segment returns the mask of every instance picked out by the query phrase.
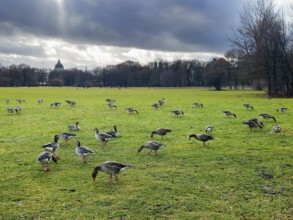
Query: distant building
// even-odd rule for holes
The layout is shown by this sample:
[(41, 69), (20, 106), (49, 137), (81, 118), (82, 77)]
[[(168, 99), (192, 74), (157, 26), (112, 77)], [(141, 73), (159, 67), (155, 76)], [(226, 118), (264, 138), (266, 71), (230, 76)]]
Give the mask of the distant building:
[(63, 71), (64, 69), (63, 65), (61, 63), (59, 59), (57, 63), (55, 66), (54, 71)]

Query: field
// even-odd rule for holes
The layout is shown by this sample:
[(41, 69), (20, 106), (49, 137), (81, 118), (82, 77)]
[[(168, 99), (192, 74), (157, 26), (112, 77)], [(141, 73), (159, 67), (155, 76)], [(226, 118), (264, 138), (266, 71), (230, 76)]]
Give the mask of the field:
[[(268, 99), (262, 91), (209, 91), (201, 89), (184, 89), (134, 88), (121, 89), (113, 88), (0, 88), (0, 158), (1, 166), (0, 219), (289, 219), (293, 218), (292, 168), (293, 150), (293, 99)], [(42, 166), (34, 161), (42, 151), (41, 146), (52, 141), (55, 134), (68, 131), (67, 126), (73, 125), (76, 121), (80, 121), (80, 131), (76, 131), (77, 137), (66, 144), (61, 139), (59, 153), (61, 158), (57, 164), (51, 162), (51, 172), (44, 172)], [(118, 182), (108, 183), (109, 174), (99, 172), (95, 182), (91, 177), (92, 169), (106, 161), (116, 161), (134, 166), (120, 173)], [(157, 152), (158, 156), (148, 155), (147, 148), (137, 155), (137, 149), (149, 140), (151, 132), (159, 126), (173, 130), (161, 139), (155, 135), (154, 140), (163, 142), (166, 146)], [(102, 132), (112, 129), (116, 124), (120, 136), (108, 142), (105, 148), (95, 139), (93, 129), (98, 127)], [(274, 116), (277, 121), (260, 119), (264, 122), (264, 129), (255, 128), (252, 131), (241, 122), (256, 117), (261, 113), (268, 113)], [(205, 127), (210, 124), (215, 127), (211, 134), (215, 139), (207, 142), (206, 146), (194, 139), (187, 139), (190, 134), (205, 133)], [(76, 140), (95, 151), (95, 155), (89, 155), (87, 163), (83, 164), (80, 157), (75, 154)], [(116, 98), (117, 109), (109, 109), (105, 99)], [(24, 109), (19, 113), (7, 113), (6, 108), (20, 106)], [(165, 104), (155, 110), (151, 105), (165, 97)], [(283, 129), (281, 134), (272, 133), (272, 127), (277, 124), (281, 125)], [(223, 114), (223, 110), (233, 111), (238, 117), (228, 117)], [(176, 116), (170, 112), (176, 109), (184, 111), (184, 115)], [(136, 108), (139, 113), (128, 113), (124, 110), (128, 107)], [(65, 99), (76, 100), (77, 106), (71, 106), (66, 103)], [(191, 105), (195, 102), (201, 102), (204, 107), (199, 109)], [(277, 107), (288, 107), (287, 112), (276, 112)], [(255, 109), (245, 109), (242, 105), (249, 102)], [(50, 107), (51, 102), (62, 102), (60, 107)], [(16, 99), (27, 100), (21, 104), (17, 103)], [(44, 103), (37, 103), (36, 99), (44, 99)], [(7, 98), (12, 101), (6, 103)]]

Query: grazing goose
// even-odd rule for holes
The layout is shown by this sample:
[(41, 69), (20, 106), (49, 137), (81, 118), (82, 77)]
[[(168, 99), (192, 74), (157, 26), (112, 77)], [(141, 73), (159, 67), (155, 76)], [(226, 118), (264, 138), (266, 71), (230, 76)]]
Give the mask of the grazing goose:
[(165, 98), (163, 98), (159, 100), (158, 103), (161, 107), (164, 103)]
[(243, 104), (243, 108), (244, 107), (247, 109), (251, 108), (249, 109), (254, 109), (252, 105), (248, 104)]
[(210, 140), (214, 140), (214, 137), (208, 134), (191, 134), (190, 136), (189, 134), (189, 139), (193, 137), (197, 140), (200, 141), (202, 141), (204, 146), (205, 146), (205, 142), (209, 141)]
[(88, 162), (86, 160), (87, 156), (94, 153), (92, 150), (84, 146), (81, 146), (81, 145), (80, 141), (78, 141), (76, 142), (77, 146), (76, 144), (76, 148), (75, 150), (77, 155), (82, 157), (82, 162), (84, 163)]
[(38, 98), (37, 103), (43, 103), (43, 99), (39, 99)]
[(277, 112), (284, 112), (288, 110), (289, 109), (285, 107), (281, 107), (277, 109)]
[(57, 107), (61, 105), (61, 103), (59, 102), (54, 102), (53, 104), (52, 102), (50, 106), (53, 107)]
[(19, 103), (25, 102), (25, 100), (21, 99), (20, 99), (15, 100)]
[(262, 122), (256, 118), (253, 118), (251, 119), (246, 122), (241, 122), (246, 125), (250, 128), (251, 131), (254, 127), (255, 128), (259, 127), (261, 130), (263, 127), (264, 126)]
[(117, 106), (116, 105), (112, 103), (109, 103), (107, 104), (110, 109), (114, 108), (117, 109)]
[(107, 131), (106, 134), (108, 134), (112, 136), (112, 138), (114, 138), (118, 136), (118, 134), (117, 125), (114, 125), (113, 128), (113, 130)]
[(175, 110), (171, 111), (173, 114), (178, 116), (179, 115), (184, 115), (184, 112), (179, 110)]
[(8, 100), (7, 98), (6, 103), (9, 104), (10, 102), (9, 98)]
[(192, 104), (193, 106), (199, 108), (203, 108), (203, 104), (201, 103), (196, 102)]
[(105, 100), (109, 103), (117, 102), (116, 101), (116, 100), (112, 98), (109, 98)]
[(277, 133), (281, 133), (282, 131), (282, 127), (278, 125), (274, 125), (276, 126), (273, 126), (273, 132)]
[(229, 111), (221, 111), (227, 116), (234, 116), (236, 119), (236, 116), (233, 112)]
[(48, 143), (42, 146), (41, 148), (42, 148), (46, 151), (50, 152), (55, 156), (58, 161), (61, 158), (55, 153), (58, 151), (59, 147), (58, 141), (59, 139), (59, 135), (55, 135), (54, 138), (54, 142), (50, 143)]
[(52, 153), (45, 151), (47, 152), (43, 152), (40, 154), (39, 155), (36, 161), (37, 162), (42, 164), (43, 166), (44, 171), (49, 172), (50, 170), (49, 163), (53, 160), (57, 165), (57, 159)]
[(259, 114), (259, 116), (267, 120), (269, 119), (273, 119), (276, 123), (276, 118), (270, 115), (271, 114), (264, 113), (263, 114)]
[(161, 106), (157, 103), (153, 104), (152, 107), (155, 107), (153, 108), (157, 109)]
[(156, 134), (161, 136), (161, 140), (163, 136), (165, 136), (168, 132), (172, 132), (171, 131), (170, 129), (161, 128), (157, 128), (156, 130), (151, 133), (151, 138), (153, 138), (155, 134)]
[(66, 101), (69, 105), (74, 106), (76, 105), (76, 101), (72, 100), (65, 100), (65, 103)]
[(64, 132), (59, 135), (59, 137), (65, 141), (66, 144), (68, 141), (69, 140), (77, 136), (75, 135), (77, 134), (67, 133), (69, 132)]
[(151, 150), (147, 153), (149, 154), (152, 152), (150, 151), (155, 151), (155, 155), (157, 155), (157, 150), (161, 149), (164, 145), (165, 144), (154, 141), (148, 141), (147, 143), (142, 145), (137, 151), (137, 153), (140, 153), (141, 152), (143, 148), (147, 148)]
[(10, 107), (12, 108), (7, 108), (8, 113), (13, 113), (14, 112), (14, 108)]
[(215, 126), (209, 125), (207, 125), (205, 130), (207, 134), (211, 133), (213, 131), (214, 127)]
[(96, 139), (100, 141), (101, 143), (102, 141), (103, 146), (105, 146), (107, 142), (111, 139), (113, 139), (113, 138), (110, 134), (104, 133), (100, 133), (98, 128), (94, 128), (95, 134)]
[(22, 106), (19, 106), (15, 108), (15, 112), (18, 112), (16, 113), (21, 112), (22, 108)]
[(112, 161), (106, 161), (108, 162), (104, 162), (101, 166), (96, 166), (93, 171), (92, 174), (93, 181), (95, 181), (98, 171), (100, 171), (106, 173), (110, 175), (109, 180), (109, 182), (112, 182), (112, 177), (114, 174), (115, 180), (117, 183), (118, 181), (118, 174), (122, 171), (129, 168), (132, 168), (132, 166), (127, 165), (120, 163), (119, 163)]
[(136, 109), (129, 107), (131, 108), (125, 108), (126, 111), (130, 113), (136, 112), (138, 115), (138, 111)]
[(69, 130), (74, 131), (80, 130), (79, 124), (81, 123), (77, 122), (76, 121), (75, 125), (69, 125), (68, 128)]

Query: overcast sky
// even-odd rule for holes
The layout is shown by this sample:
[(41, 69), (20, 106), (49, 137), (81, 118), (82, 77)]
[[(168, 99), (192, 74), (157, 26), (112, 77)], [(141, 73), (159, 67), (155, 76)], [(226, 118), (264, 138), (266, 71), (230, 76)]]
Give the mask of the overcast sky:
[[(187, 59), (196, 58), (202, 60), (208, 60), (214, 57), (222, 56), (231, 47), (226, 37), (231, 36), (231, 30), (239, 25), (239, 14), (246, 0), (0, 0), (0, 65), (6, 66), (24, 63), (32, 67), (47, 68), (53, 68), (59, 58), (66, 69), (76, 67), (83, 70), (86, 66), (90, 69), (100, 66), (119, 63), (129, 60), (136, 61), (145, 64), (155, 60), (162, 59), (170, 61), (178, 59)], [(291, 0), (275, 0), (276, 6), (288, 8)]]

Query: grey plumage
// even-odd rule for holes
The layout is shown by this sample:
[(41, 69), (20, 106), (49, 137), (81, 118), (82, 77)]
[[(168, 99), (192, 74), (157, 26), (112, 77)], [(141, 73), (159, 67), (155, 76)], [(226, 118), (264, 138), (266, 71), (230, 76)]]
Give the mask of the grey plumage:
[(83, 146), (82, 147), (80, 141), (78, 141), (77, 140), (76, 145), (77, 143), (75, 151), (77, 155), (82, 157), (82, 162), (84, 163), (88, 162), (86, 160), (87, 156), (94, 153), (90, 148)]
[(232, 113), (234, 112), (228, 111), (221, 111), (227, 116), (234, 116), (236, 119), (236, 114)]
[(162, 128), (158, 128), (151, 133), (151, 138), (153, 138), (155, 134), (158, 135), (162, 136), (161, 137), (162, 140), (162, 137), (166, 135), (168, 133), (172, 131), (169, 129)]
[(110, 177), (109, 181), (112, 182), (112, 176), (114, 175), (116, 182), (118, 182), (118, 174), (122, 171), (129, 168), (132, 168), (132, 166), (120, 163), (113, 161), (106, 161), (108, 162), (104, 162), (101, 166), (96, 166), (93, 171), (92, 174), (93, 181), (95, 181), (98, 171), (100, 171), (106, 173), (110, 175)]
[(149, 141), (145, 144), (143, 144), (139, 149), (138, 147), (137, 153), (139, 153), (145, 148), (146, 148), (150, 149), (149, 153), (147, 154), (149, 154), (153, 151), (155, 151), (155, 155), (157, 155), (156, 151), (160, 149), (164, 146), (164, 144), (159, 142), (153, 141)]
[(276, 123), (276, 118), (273, 116), (269, 114), (265, 113), (261, 114), (259, 114), (259, 116), (267, 120), (269, 119), (273, 119)]
[(204, 147), (205, 146), (205, 142), (209, 141), (210, 140), (214, 140), (214, 137), (208, 134), (191, 134), (190, 136), (189, 134), (189, 139), (192, 138), (194, 138), (199, 141), (203, 142)]

